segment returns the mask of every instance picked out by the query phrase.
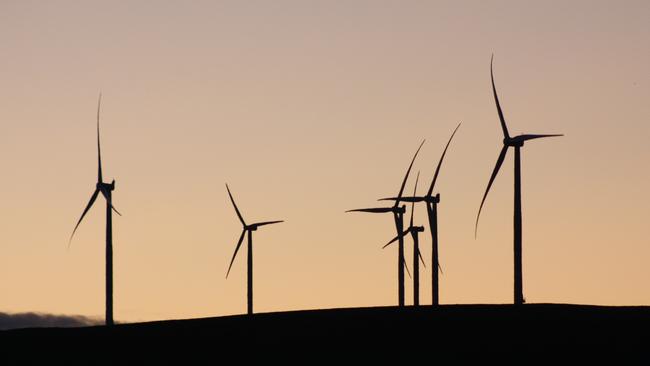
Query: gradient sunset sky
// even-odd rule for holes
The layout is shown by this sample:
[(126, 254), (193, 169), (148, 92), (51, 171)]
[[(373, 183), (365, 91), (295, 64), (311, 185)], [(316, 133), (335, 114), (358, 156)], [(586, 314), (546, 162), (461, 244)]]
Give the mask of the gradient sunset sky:
[[(238, 257), (228, 280), (224, 277), (241, 228), (223, 185), (228, 183), (247, 221), (283, 219), (287, 221), (255, 232), (255, 311), (270, 311), (338, 307), (396, 305), (396, 248), (380, 249), (395, 233), (390, 215), (344, 214), (345, 209), (376, 206), (376, 199), (396, 194), (410, 158), (421, 139), (427, 138), (413, 171), (421, 170), (422, 187), (428, 185), (441, 152), (456, 123), (463, 122), (450, 148), (438, 182), (442, 303), (510, 303), (512, 299), (512, 248), (513, 164), (510, 152), (483, 209), (477, 240), (473, 235), (477, 210), (501, 146), (502, 136), (490, 86), (489, 59), (493, 52), (495, 80), (510, 133), (565, 133), (564, 137), (527, 143), (522, 151), (524, 292), (527, 301), (623, 305), (650, 304), (650, 241), (647, 234), (650, 216), (650, 1), (416, 1), (0, 1), (0, 171), (0, 311), (60, 313), (102, 317), (104, 310), (104, 209), (101, 200), (86, 218), (68, 251), (68, 238), (96, 183), (95, 115), (98, 92), (102, 90), (102, 144), (105, 179), (116, 178), (115, 205), (124, 216), (114, 218), (115, 320), (129, 321), (226, 315), (246, 312), (245, 256)], [(430, 264), (422, 271), (422, 300), (430, 303)], [(428, 231), (421, 245), (425, 259), (431, 259)], [(425, 225), (426, 211), (420, 205), (415, 221)], [(407, 282), (407, 302), (411, 301), (411, 281)]]

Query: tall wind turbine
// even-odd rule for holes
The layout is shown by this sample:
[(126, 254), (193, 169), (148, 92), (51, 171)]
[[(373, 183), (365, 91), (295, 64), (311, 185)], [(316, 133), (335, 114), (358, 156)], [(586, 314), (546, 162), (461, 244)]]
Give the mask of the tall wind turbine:
[(403, 180), (397, 197), (393, 206), (389, 207), (373, 208), (356, 209), (345, 211), (349, 212), (386, 213), (392, 213), (398, 238), (398, 260), (397, 264), (398, 270), (398, 302), (399, 306), (404, 306), (404, 270), (403, 263), (405, 263), (404, 256), (403, 223), (403, 215), (405, 212), (405, 206), (399, 206), (402, 195), (409, 175), (414, 162), (421, 148), (425, 141), (423, 140), (419, 146), (413, 157)]
[(504, 137), (503, 142), (503, 146), (496, 163), (480, 205), (476, 220), (475, 235), (476, 236), (480, 214), (485, 200), (492, 185), (506, 156), (509, 147), (513, 147), (515, 156), (514, 159), (514, 304), (518, 305), (524, 303), (522, 274), (522, 224), (521, 201), (521, 185), (520, 150), (523, 146), (525, 141), (542, 138), (564, 136), (561, 134), (526, 134), (513, 137), (510, 136), (507, 127), (498, 98), (494, 82), (491, 59), (490, 71), (491, 75), (492, 89)]
[(257, 228), (262, 226), (284, 222), (283, 220), (262, 222), (251, 224), (246, 224), (236, 204), (227, 184), (226, 187), (231, 201), (238, 217), (243, 226), (243, 229), (237, 244), (226, 275), (227, 278), (239, 249), (243, 241), (245, 235), (248, 234), (247, 259), (247, 313), (252, 315), (253, 311), (253, 252), (252, 232), (257, 230)]
[(114, 178), (110, 184), (103, 182), (101, 156), (99, 126), (99, 122), (101, 99), (101, 92), (98, 99), (97, 117), (97, 138), (98, 160), (98, 178), (95, 190), (82, 214), (74, 228), (69, 240), (69, 247), (76, 231), (83, 219), (94, 203), (100, 192), (106, 200), (106, 307), (105, 324), (109, 326), (114, 324), (113, 317), (113, 264), (112, 241), (112, 210), (121, 216), (121, 214), (112, 206), (112, 192), (115, 188), (115, 182)]
[[(437, 166), (429, 190), (425, 196), (402, 197), (401, 200), (405, 202), (425, 202), (427, 206), (427, 210), (430, 232), (432, 239), (432, 305), (439, 305), (439, 272), (440, 268), (438, 246), (437, 206), (440, 201), (440, 194), (433, 195), (433, 190), (448, 148), (454, 136), (461, 124), (459, 123), (453, 132), (444, 149)], [(382, 200), (397, 200), (396, 197), (380, 199)]]
[[(419, 249), (419, 233), (424, 231), (424, 226), (414, 226), (414, 215), (415, 201), (411, 201), (411, 213), (409, 227), (401, 234), (404, 236), (410, 233), (412, 237), (414, 246), (413, 253), (413, 294), (414, 298), (413, 303), (414, 306), (419, 306), (419, 260), (421, 260), (423, 265), (426, 266)], [(399, 235), (384, 245), (382, 249), (388, 246), (399, 239)], [(417, 191), (417, 185), (420, 173), (418, 172), (416, 179), (414, 191), (413, 195), (415, 196)], [(406, 270), (408, 270), (408, 268), (405, 263)]]

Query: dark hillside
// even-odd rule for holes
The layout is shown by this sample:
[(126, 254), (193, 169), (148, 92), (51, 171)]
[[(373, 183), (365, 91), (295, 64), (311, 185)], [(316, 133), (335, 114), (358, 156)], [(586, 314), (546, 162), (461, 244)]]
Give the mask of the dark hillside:
[(650, 307), (611, 307), (553, 304), (529, 304), (524, 306), (501, 305), (445, 305), (435, 309), (426, 306), (418, 308), (379, 307), (286, 312), (127, 324), (116, 325), (111, 329), (103, 327), (24, 329), (0, 332), (0, 343), (4, 359), (28, 361), (71, 361), (76, 364), (93, 364), (103, 360), (112, 363), (179, 361), (192, 359), (221, 360), (237, 357), (249, 361), (262, 356), (268, 359), (285, 359), (307, 354), (315, 358), (310, 363), (325, 359), (335, 360), (351, 354), (376, 359), (388, 358), (417, 359), (434, 361), (439, 358), (513, 359), (525, 362), (537, 360), (566, 361), (566, 355), (575, 360), (608, 360), (636, 358), (650, 362)]

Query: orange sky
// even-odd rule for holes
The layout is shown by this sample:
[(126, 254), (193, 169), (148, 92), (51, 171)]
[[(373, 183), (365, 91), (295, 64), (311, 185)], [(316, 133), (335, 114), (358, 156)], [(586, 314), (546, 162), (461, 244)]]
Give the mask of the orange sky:
[[(104, 310), (104, 208), (95, 207), (80, 228), (69, 252), (65, 247), (72, 228), (94, 188), (96, 172), (94, 116), (98, 91), (103, 90), (103, 141), (104, 175), (116, 179), (115, 204), (124, 216), (114, 218), (115, 319), (125, 321), (223, 315), (245, 312), (245, 256), (238, 257), (227, 281), (224, 274), (241, 229), (223, 185), (228, 182), (246, 219), (252, 221), (284, 219), (288, 222), (262, 229), (255, 234), (255, 310), (260, 311), (396, 304), (395, 248), (379, 249), (394, 233), (390, 215), (343, 214), (346, 209), (373, 206), (377, 198), (396, 193), (412, 152), (422, 138), (428, 139), (415, 165), (426, 187), (448, 136), (459, 121), (463, 123), (449, 152), (437, 186), (443, 198), (440, 207), (441, 303), (500, 303), (512, 301), (512, 154), (508, 157), (483, 210), (478, 239), (472, 233), (477, 210), (503, 139), (490, 89), (489, 56), (495, 54), (495, 79), (511, 133), (564, 133), (566, 137), (528, 143), (522, 151), (524, 290), (527, 301), (605, 304), (650, 304), (650, 246), (647, 237), (650, 138), (650, 24), (650, 2), (640, 1), (460, 2), (351, 1), (197, 2), (150, 1), (114, 3), (88, 1), (68, 2), (1, 1), (0, 6), (0, 169), (0, 312), (34, 311), (101, 316)], [(422, 299), (430, 301), (430, 268), (423, 272)], [(431, 258), (428, 232), (422, 245), (425, 258)], [(421, 206), (415, 220), (425, 225), (425, 210)], [(407, 301), (411, 301), (411, 283), (407, 283)]]

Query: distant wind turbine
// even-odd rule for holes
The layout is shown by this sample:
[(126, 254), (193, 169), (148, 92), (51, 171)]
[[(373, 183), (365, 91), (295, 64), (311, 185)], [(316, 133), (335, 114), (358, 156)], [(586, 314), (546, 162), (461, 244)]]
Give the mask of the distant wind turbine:
[(247, 313), (252, 315), (253, 311), (253, 251), (252, 232), (257, 230), (257, 228), (262, 226), (284, 222), (283, 220), (262, 222), (251, 224), (246, 224), (236, 204), (227, 184), (226, 187), (231, 201), (238, 217), (243, 226), (243, 229), (237, 244), (226, 275), (227, 279), (234, 261), (242, 243), (245, 235), (248, 234), (247, 259)]
[(112, 241), (112, 210), (121, 216), (121, 214), (112, 206), (112, 192), (115, 188), (115, 179), (110, 183), (103, 183), (101, 156), (99, 127), (99, 123), (101, 99), (101, 92), (98, 99), (97, 117), (97, 138), (98, 160), (98, 178), (95, 189), (87, 205), (77, 223), (70, 237), (68, 247), (69, 247), (76, 231), (86, 214), (92, 206), (100, 193), (103, 195), (107, 203), (106, 208), (106, 307), (105, 324), (109, 326), (114, 325), (113, 316), (113, 264)]
[(419, 146), (413, 157), (403, 180), (397, 197), (393, 206), (389, 207), (373, 208), (356, 209), (345, 211), (349, 212), (386, 213), (391, 213), (393, 214), (396, 231), (398, 238), (398, 260), (397, 264), (398, 268), (398, 302), (399, 306), (404, 306), (404, 268), (403, 263), (405, 263), (404, 256), (404, 242), (402, 233), (403, 231), (403, 215), (405, 212), (405, 206), (399, 206), (400, 202), (406, 183), (414, 162), (421, 148), (425, 141), (423, 140)]
[(500, 153), (481, 202), (477, 216), (475, 227), (475, 236), (477, 235), (478, 223), (482, 208), (489, 191), (494, 181), (505, 158), (509, 147), (513, 147), (515, 152), (514, 165), (514, 304), (524, 304), (522, 273), (522, 223), (521, 200), (521, 185), (520, 150), (523, 146), (525, 141), (542, 138), (564, 136), (561, 134), (548, 134), (538, 135), (527, 134), (511, 137), (509, 134), (499, 101), (494, 82), (491, 59), (490, 71), (491, 75), (492, 89), (503, 133), (504, 137), (503, 142), (503, 147)]
[[(461, 124), (459, 123), (453, 132), (446, 145), (441, 156), (428, 191), (425, 196), (402, 197), (401, 200), (405, 202), (425, 202), (427, 207), (427, 211), (431, 237), (432, 237), (432, 305), (439, 305), (439, 269), (441, 273), (441, 268), (439, 262), (437, 212), (437, 206), (440, 201), (440, 194), (433, 195), (433, 191), (445, 156), (448, 148), (454, 136)], [(385, 198), (380, 200), (396, 200), (397, 198), (393, 197), (391, 198)]]
[[(411, 213), (409, 227), (401, 234), (404, 236), (410, 233), (412, 237), (414, 246), (413, 253), (413, 294), (414, 298), (413, 303), (414, 306), (419, 306), (419, 259), (425, 267), (426, 266), (419, 249), (419, 233), (424, 231), (424, 226), (414, 226), (414, 215), (415, 201), (411, 201)], [(414, 191), (413, 195), (415, 196), (417, 191), (417, 185), (419, 178), (420, 172), (418, 172), (416, 179)], [(397, 236), (382, 247), (385, 248), (399, 239), (399, 236)]]

